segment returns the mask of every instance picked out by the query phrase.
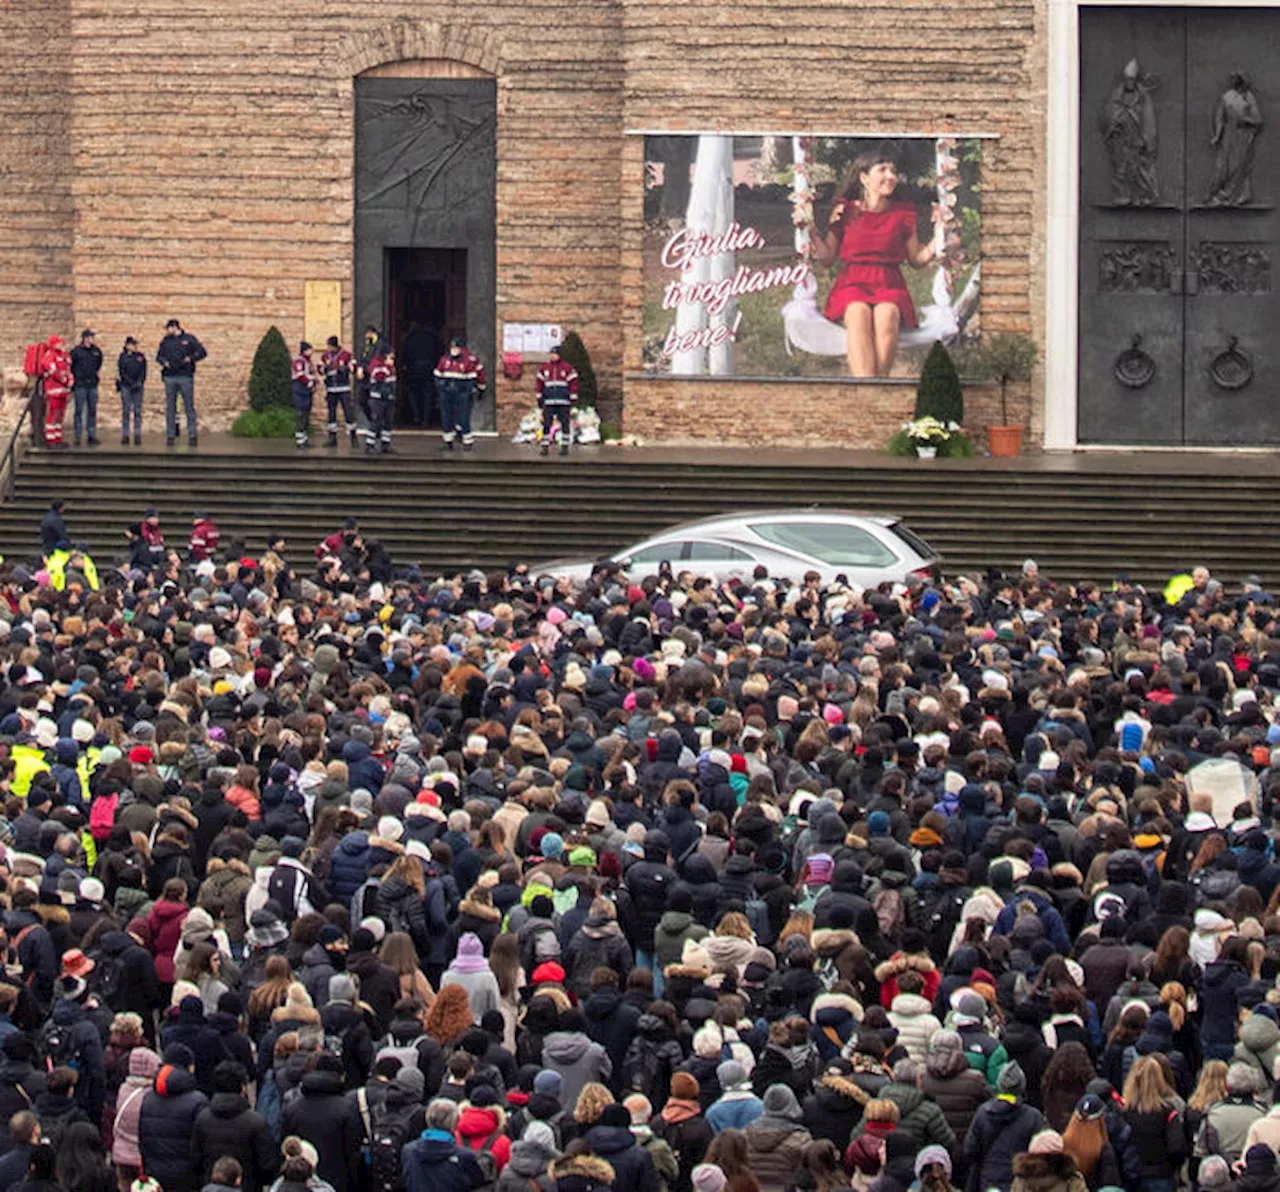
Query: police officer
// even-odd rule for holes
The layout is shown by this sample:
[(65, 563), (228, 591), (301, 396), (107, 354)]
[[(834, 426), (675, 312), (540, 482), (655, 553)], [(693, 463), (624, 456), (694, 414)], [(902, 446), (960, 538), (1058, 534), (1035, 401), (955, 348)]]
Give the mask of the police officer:
[(295, 411), (295, 446), (299, 449), (309, 448), (309, 425), (314, 391), (317, 379), (312, 361), (312, 345), (306, 341), (301, 341), (298, 354), (292, 361), (292, 398)]
[(572, 409), (577, 400), (579, 388), (579, 378), (576, 368), (562, 359), (560, 344), (551, 349), (548, 360), (538, 371), (535, 386), (538, 404), (542, 412), (542, 433), (541, 454), (545, 456), (549, 453), (551, 430), (558, 419), (561, 431), (560, 455), (568, 455), (572, 434)]
[(345, 424), (353, 446), (356, 440), (357, 429), (353, 416), (351, 395), (352, 377), (354, 362), (351, 353), (342, 347), (337, 336), (329, 336), (327, 342), (327, 349), (323, 354), (321, 360), (325, 383), (327, 414), (326, 428), (327, 432), (326, 447), (337, 446), (337, 409), (341, 406)]
[(95, 334), (91, 329), (82, 330), (80, 342), (70, 353), (70, 362), (73, 378), (74, 414), (73, 418), (74, 444), (77, 448), (81, 445), (82, 429), (87, 431), (87, 442), (90, 447), (99, 445), (96, 420), (100, 376), (103, 360), (102, 350), (97, 346)]
[(196, 447), (198, 435), (194, 396), (194, 381), (197, 364), (207, 357), (207, 351), (196, 337), (183, 329), (178, 319), (172, 318), (166, 322), (165, 334), (157, 350), (156, 361), (160, 365), (165, 392), (166, 414), (166, 445), (172, 448), (175, 444), (178, 428), (177, 400), (181, 396), (186, 420), (189, 446)]
[(132, 336), (127, 336), (117, 362), (116, 388), (120, 396), (122, 413), (121, 445), (128, 445), (131, 415), (133, 424), (133, 443), (141, 446), (142, 403), (144, 386), (147, 374), (147, 358), (138, 349), (137, 340)]
[(454, 335), (448, 350), (441, 358), (435, 369), (435, 381), (441, 408), (442, 441), (445, 450), (452, 450), (455, 441), (460, 435), (464, 451), (471, 451), (474, 441), (471, 425), (471, 406), (474, 399), (483, 394), (486, 384), (484, 367), (479, 358), (468, 350), (465, 335)]

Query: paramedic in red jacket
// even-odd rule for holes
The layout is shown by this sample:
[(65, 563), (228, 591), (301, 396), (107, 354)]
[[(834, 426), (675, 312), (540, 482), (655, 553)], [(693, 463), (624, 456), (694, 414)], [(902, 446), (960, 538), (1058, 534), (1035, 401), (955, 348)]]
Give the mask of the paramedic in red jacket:
[(291, 392), (295, 413), (295, 446), (299, 449), (309, 448), (309, 428), (314, 393), (318, 380), (312, 361), (312, 345), (306, 341), (301, 341), (298, 355), (292, 359), (291, 377), (292, 381)]
[(42, 382), (46, 406), (44, 431), (46, 444), (51, 447), (64, 448), (63, 423), (73, 378), (69, 354), (61, 336), (51, 335), (41, 363), (40, 378)]
[(484, 391), (486, 382), (484, 368), (478, 357), (468, 350), (465, 336), (457, 335), (452, 340), (448, 351), (440, 360), (435, 369), (435, 384), (440, 401), (442, 438), (445, 450), (452, 450), (455, 441), (460, 435), (464, 450), (471, 450), (474, 440), (471, 425), (471, 402)]
[(389, 345), (382, 341), (367, 363), (367, 374), (369, 385), (369, 422), (366, 434), (366, 454), (391, 452), (391, 434), (396, 388), (395, 356)]
[(542, 433), (541, 455), (549, 453), (551, 430), (558, 418), (560, 424), (561, 434), (560, 455), (568, 455), (572, 434), (572, 409), (577, 401), (579, 389), (579, 377), (575, 367), (562, 359), (560, 344), (551, 349), (548, 361), (539, 368), (536, 379), (537, 404), (542, 412)]

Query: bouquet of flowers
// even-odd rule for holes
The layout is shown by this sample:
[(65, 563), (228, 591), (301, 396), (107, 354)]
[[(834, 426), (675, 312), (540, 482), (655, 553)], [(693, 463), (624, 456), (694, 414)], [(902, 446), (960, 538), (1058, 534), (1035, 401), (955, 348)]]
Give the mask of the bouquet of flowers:
[(907, 437), (918, 447), (936, 447), (950, 439), (952, 435), (960, 431), (960, 426), (954, 422), (945, 423), (932, 416), (925, 416), (904, 423), (903, 430)]

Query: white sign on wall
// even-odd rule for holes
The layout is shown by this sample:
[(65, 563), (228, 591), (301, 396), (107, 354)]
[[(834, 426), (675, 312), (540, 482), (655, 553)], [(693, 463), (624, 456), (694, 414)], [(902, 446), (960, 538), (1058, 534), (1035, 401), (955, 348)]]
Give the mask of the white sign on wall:
[(561, 343), (563, 336), (563, 329), (560, 324), (544, 323), (516, 323), (508, 322), (504, 324), (502, 347), (503, 352), (519, 352), (525, 354), (546, 355), (557, 345)]

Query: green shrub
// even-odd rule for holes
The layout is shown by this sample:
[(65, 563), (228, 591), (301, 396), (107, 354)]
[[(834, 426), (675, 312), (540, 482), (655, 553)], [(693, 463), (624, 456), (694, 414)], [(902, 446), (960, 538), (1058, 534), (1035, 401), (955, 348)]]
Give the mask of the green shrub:
[(255, 353), (248, 382), (248, 394), (251, 411), (263, 412), (274, 407), (291, 408), (292, 359), (282, 334), (277, 327), (271, 326), (262, 338)]
[(563, 339), (561, 346), (561, 358), (577, 370), (579, 377), (579, 388), (578, 405), (584, 408), (597, 406), (597, 382), (588, 351), (579, 335), (571, 330)]
[(237, 417), (230, 430), (231, 436), (247, 438), (292, 438), (295, 430), (295, 418), (293, 409), (280, 406), (273, 406), (263, 411), (247, 410)]
[(945, 424), (951, 423), (964, 424), (963, 392), (958, 374), (949, 352), (940, 342), (935, 342), (924, 362), (917, 388), (915, 417), (933, 416)]

